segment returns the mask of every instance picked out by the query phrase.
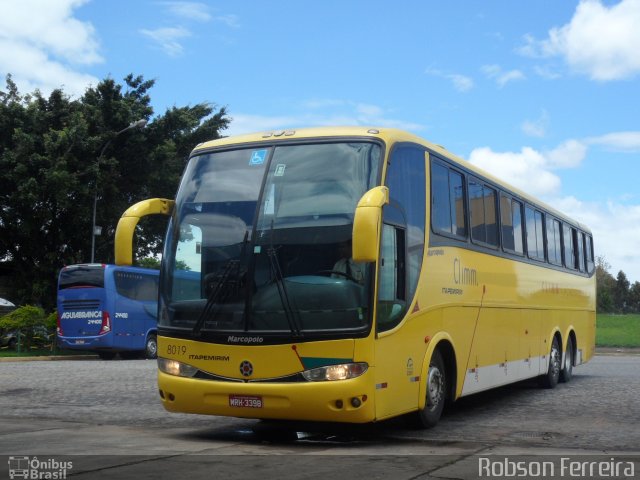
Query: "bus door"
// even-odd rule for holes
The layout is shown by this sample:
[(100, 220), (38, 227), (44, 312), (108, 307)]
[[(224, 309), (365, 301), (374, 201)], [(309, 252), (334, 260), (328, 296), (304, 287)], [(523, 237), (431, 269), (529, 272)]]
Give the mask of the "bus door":
[(146, 335), (148, 331), (155, 328), (157, 321), (157, 306), (158, 276), (157, 272), (149, 273), (124, 269), (119, 269), (114, 272), (115, 289), (116, 288), (114, 315), (114, 330), (119, 345), (123, 348), (134, 350), (142, 350), (145, 346)]

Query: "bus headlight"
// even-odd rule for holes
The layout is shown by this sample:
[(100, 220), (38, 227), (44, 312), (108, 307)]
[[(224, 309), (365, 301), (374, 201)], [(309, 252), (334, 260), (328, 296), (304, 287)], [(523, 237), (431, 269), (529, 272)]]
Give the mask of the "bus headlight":
[(159, 370), (167, 374), (176, 376), (187, 377), (192, 377), (199, 371), (196, 367), (173, 360), (162, 358), (158, 358), (157, 361)]
[(333, 365), (316, 368), (302, 372), (304, 378), (309, 381), (331, 381), (352, 379), (362, 375), (368, 370), (368, 363), (350, 363), (346, 364)]

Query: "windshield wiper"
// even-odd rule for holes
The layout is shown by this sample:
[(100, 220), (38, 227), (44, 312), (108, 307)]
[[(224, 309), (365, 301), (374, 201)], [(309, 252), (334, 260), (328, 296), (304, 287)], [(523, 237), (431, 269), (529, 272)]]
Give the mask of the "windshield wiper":
[(222, 306), (229, 297), (240, 289), (242, 278), (240, 267), (245, 255), (249, 232), (245, 231), (244, 237), (240, 254), (238, 258), (229, 260), (222, 268), (222, 273), (209, 274), (215, 276), (215, 284), (208, 297), (205, 306), (192, 330), (193, 335), (199, 335), (206, 322), (215, 319), (221, 310)]
[(291, 306), (287, 289), (280, 265), (279, 261), (277, 257), (277, 252), (273, 244), (273, 220), (271, 221), (270, 238), (270, 244), (267, 250), (267, 254), (270, 261), (271, 269), (276, 281), (276, 285), (286, 319), (289, 325), (291, 331), (294, 335), (299, 337), (303, 336), (301, 329), (297, 321), (295, 313)]

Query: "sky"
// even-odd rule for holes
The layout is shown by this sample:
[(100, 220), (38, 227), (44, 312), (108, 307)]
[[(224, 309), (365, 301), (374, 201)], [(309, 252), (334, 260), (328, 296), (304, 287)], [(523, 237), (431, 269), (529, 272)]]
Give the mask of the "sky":
[(360, 125), (402, 128), (429, 140), (535, 196), (591, 228), (597, 256), (604, 256), (614, 277), (622, 269), (631, 282), (640, 281), (640, 67), (640, 0), (527, 1), (497, 0), (475, 1), (397, 0), (393, 2), (374, 0), (272, 1), (52, 0), (0, 0), (0, 76), (11, 74), (22, 93), (60, 88), (74, 98), (107, 76), (121, 83), (129, 72), (157, 82), (150, 93), (155, 114), (163, 114), (168, 108), (207, 103), (227, 108), (232, 121), (224, 135), (322, 125)]

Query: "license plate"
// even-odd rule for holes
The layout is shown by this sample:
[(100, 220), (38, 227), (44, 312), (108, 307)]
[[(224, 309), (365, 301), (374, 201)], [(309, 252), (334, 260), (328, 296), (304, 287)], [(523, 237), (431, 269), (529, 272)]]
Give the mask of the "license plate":
[(78, 345), (83, 345), (85, 344), (85, 340), (75, 340), (75, 344)]
[(262, 397), (258, 396), (229, 395), (229, 407), (248, 408), (263, 408), (263, 402)]

